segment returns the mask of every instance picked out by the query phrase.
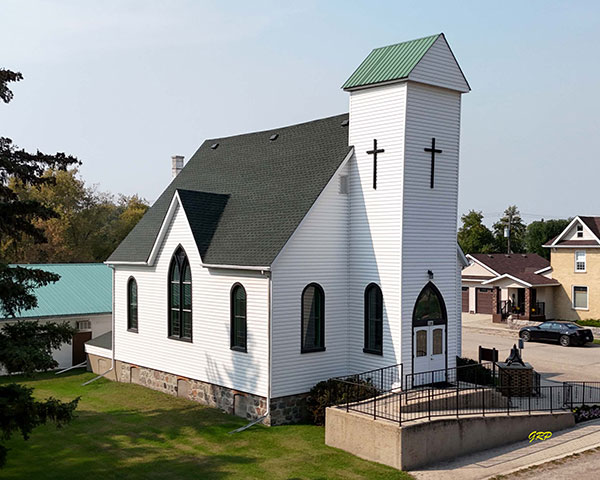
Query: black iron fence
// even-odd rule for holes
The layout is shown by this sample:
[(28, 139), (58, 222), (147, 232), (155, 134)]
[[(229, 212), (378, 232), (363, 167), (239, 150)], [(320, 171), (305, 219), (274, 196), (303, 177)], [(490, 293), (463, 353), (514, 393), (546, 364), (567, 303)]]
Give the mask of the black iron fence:
[(502, 392), (497, 388), (486, 386), (481, 386), (446, 388), (426, 387), (414, 390), (379, 393), (367, 399), (354, 400), (351, 395), (347, 397), (346, 404), (338, 407), (370, 416), (375, 419), (384, 419), (401, 424), (412, 421), (440, 417), (455, 417), (497, 414), (529, 414), (537, 412), (555, 412), (572, 409), (583, 404), (600, 404), (600, 386), (593, 390), (587, 385), (587, 396), (583, 394), (583, 385), (577, 384), (567, 388), (563, 385), (555, 386), (540, 386), (537, 394), (532, 388), (529, 394), (524, 395), (522, 388), (518, 389), (517, 395), (511, 395), (510, 390)]
[(345, 392), (345, 403), (336, 407), (401, 424), (405, 422), (439, 417), (499, 414), (530, 414), (534, 412), (556, 412), (584, 405), (600, 405), (600, 382), (565, 382), (560, 385), (546, 386), (540, 385), (540, 375), (535, 371), (530, 384), (517, 386), (501, 385), (495, 361), (481, 364), (465, 365), (451, 369), (439, 370), (417, 374), (409, 374), (402, 378), (402, 364), (334, 379)]
[(382, 368), (375, 369), (360, 373), (342, 377), (338, 377), (334, 379), (349, 385), (362, 386), (360, 387), (368, 386), (372, 387), (374, 392), (381, 393), (397, 390), (401, 390), (403, 387), (402, 378), (403, 380), (403, 364), (398, 364)]
[(545, 302), (537, 302), (532, 306), (531, 311), (531, 316), (545, 316)]
[(428, 385), (437, 385), (442, 387), (455, 386), (460, 386), (461, 384), (480, 385), (494, 385), (497, 377), (497, 370), (495, 362), (473, 362), (472, 364), (462, 365), (456, 367), (436, 370), (425, 372), (407, 374), (404, 378), (403, 389), (407, 390)]

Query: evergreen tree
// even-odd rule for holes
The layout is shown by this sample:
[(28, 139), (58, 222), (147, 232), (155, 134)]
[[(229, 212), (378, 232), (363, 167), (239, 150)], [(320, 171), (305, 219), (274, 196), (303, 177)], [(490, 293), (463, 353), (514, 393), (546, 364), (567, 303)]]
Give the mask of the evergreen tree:
[[(61, 153), (50, 155), (40, 152), (30, 153), (15, 146), (10, 138), (0, 137), (0, 219), (0, 244), (11, 239), (17, 241), (28, 236), (38, 243), (46, 241), (43, 230), (34, 224), (35, 219), (47, 220), (58, 215), (55, 211), (37, 201), (20, 199), (11, 186), (13, 180), (38, 188), (55, 180), (51, 177), (43, 177), (43, 172), (48, 168), (63, 170), (71, 165), (79, 163), (75, 157)], [(13, 267), (0, 262), (0, 309), (8, 316), (12, 316), (19, 311), (37, 306), (36, 296), (31, 292), (36, 288), (59, 280), (59, 275), (37, 269), (28, 269)], [(9, 82), (20, 81), (22, 74), (0, 68), (0, 98), (5, 104), (12, 100), (13, 94), (8, 86)]]
[[(502, 253), (524, 253), (525, 247), (524, 237), (525, 237), (526, 226), (521, 217), (517, 206), (509, 206), (504, 212), (503, 216), (493, 225), (493, 230), (496, 246), (496, 251)], [(505, 237), (505, 228), (509, 229), (510, 240)], [(510, 252), (507, 248), (510, 242)]]
[[(49, 219), (57, 215), (55, 211), (34, 200), (21, 200), (11, 187), (13, 180), (36, 187), (49, 183), (53, 179), (41, 176), (47, 168), (63, 170), (79, 161), (73, 157), (60, 153), (49, 155), (38, 152), (32, 154), (16, 147), (9, 138), (0, 137), (0, 243), (10, 239), (18, 239), (28, 236), (39, 242), (45, 241), (44, 232), (34, 224), (34, 219)], [(12, 383), (0, 387), (0, 440), (7, 440), (18, 430), (26, 440), (34, 427), (52, 420), (59, 426), (71, 420), (79, 399), (66, 403), (51, 398), (41, 402), (33, 399), (32, 389)], [(37, 302), (33, 289), (59, 280), (58, 275), (40, 270), (15, 267), (0, 262), (0, 306), (3, 316), (13, 316), (17, 312), (35, 307)], [(4, 69), (0, 69), (0, 99), (5, 103), (12, 101), (13, 95), (8, 84), (22, 79), (22, 74)], [(31, 358), (44, 354), (43, 342), (36, 344), (34, 337), (30, 352), (23, 352), (13, 349), (13, 355), (30, 354)], [(6, 337), (2, 338), (0, 349), (5, 356), (14, 345), (6, 344)], [(5, 445), (0, 445), (0, 467), (5, 464), (7, 451)], [(58, 338), (50, 338), (50, 345), (56, 345)]]

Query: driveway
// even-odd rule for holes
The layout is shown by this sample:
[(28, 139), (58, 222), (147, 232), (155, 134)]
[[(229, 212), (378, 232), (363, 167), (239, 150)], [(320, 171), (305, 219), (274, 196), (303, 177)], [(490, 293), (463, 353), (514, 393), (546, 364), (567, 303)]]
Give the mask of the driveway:
[[(583, 347), (563, 347), (557, 344), (536, 342), (528, 342), (524, 344), (523, 359), (531, 364), (542, 376), (545, 381), (563, 381), (572, 380), (600, 382), (600, 345), (590, 344)], [(485, 315), (463, 314), (462, 356), (478, 360), (478, 345), (489, 348), (494, 347), (499, 350), (499, 360), (503, 361), (508, 357), (511, 347), (518, 342), (518, 329), (513, 330), (503, 324), (492, 324), (491, 316)]]

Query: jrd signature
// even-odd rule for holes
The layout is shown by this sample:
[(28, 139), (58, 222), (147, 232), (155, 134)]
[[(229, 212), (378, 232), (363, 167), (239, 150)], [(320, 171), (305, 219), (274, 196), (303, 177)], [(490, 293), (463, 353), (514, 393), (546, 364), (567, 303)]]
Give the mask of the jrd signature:
[(529, 436), (529, 443), (533, 442), (535, 440), (539, 440), (541, 441), (549, 439), (552, 435), (552, 432), (548, 431), (546, 432), (532, 431)]

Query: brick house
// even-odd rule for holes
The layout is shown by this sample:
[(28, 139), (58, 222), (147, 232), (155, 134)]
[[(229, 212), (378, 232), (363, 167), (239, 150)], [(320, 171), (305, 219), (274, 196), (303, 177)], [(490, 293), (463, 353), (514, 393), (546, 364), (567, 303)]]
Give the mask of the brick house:
[(569, 224), (561, 234), (548, 242), (543, 246), (551, 250), (551, 269), (549, 274), (562, 285), (554, 290), (554, 302), (555, 318), (568, 320), (591, 319), (600, 319), (600, 217), (578, 216)]
[(469, 266), (462, 270), (462, 312), (492, 314), (495, 321), (501, 321), (511, 315), (518, 315), (521, 319), (542, 320), (554, 317), (553, 305), (554, 291), (561, 285), (552, 275), (552, 270), (549, 262), (538, 254), (468, 254)]

